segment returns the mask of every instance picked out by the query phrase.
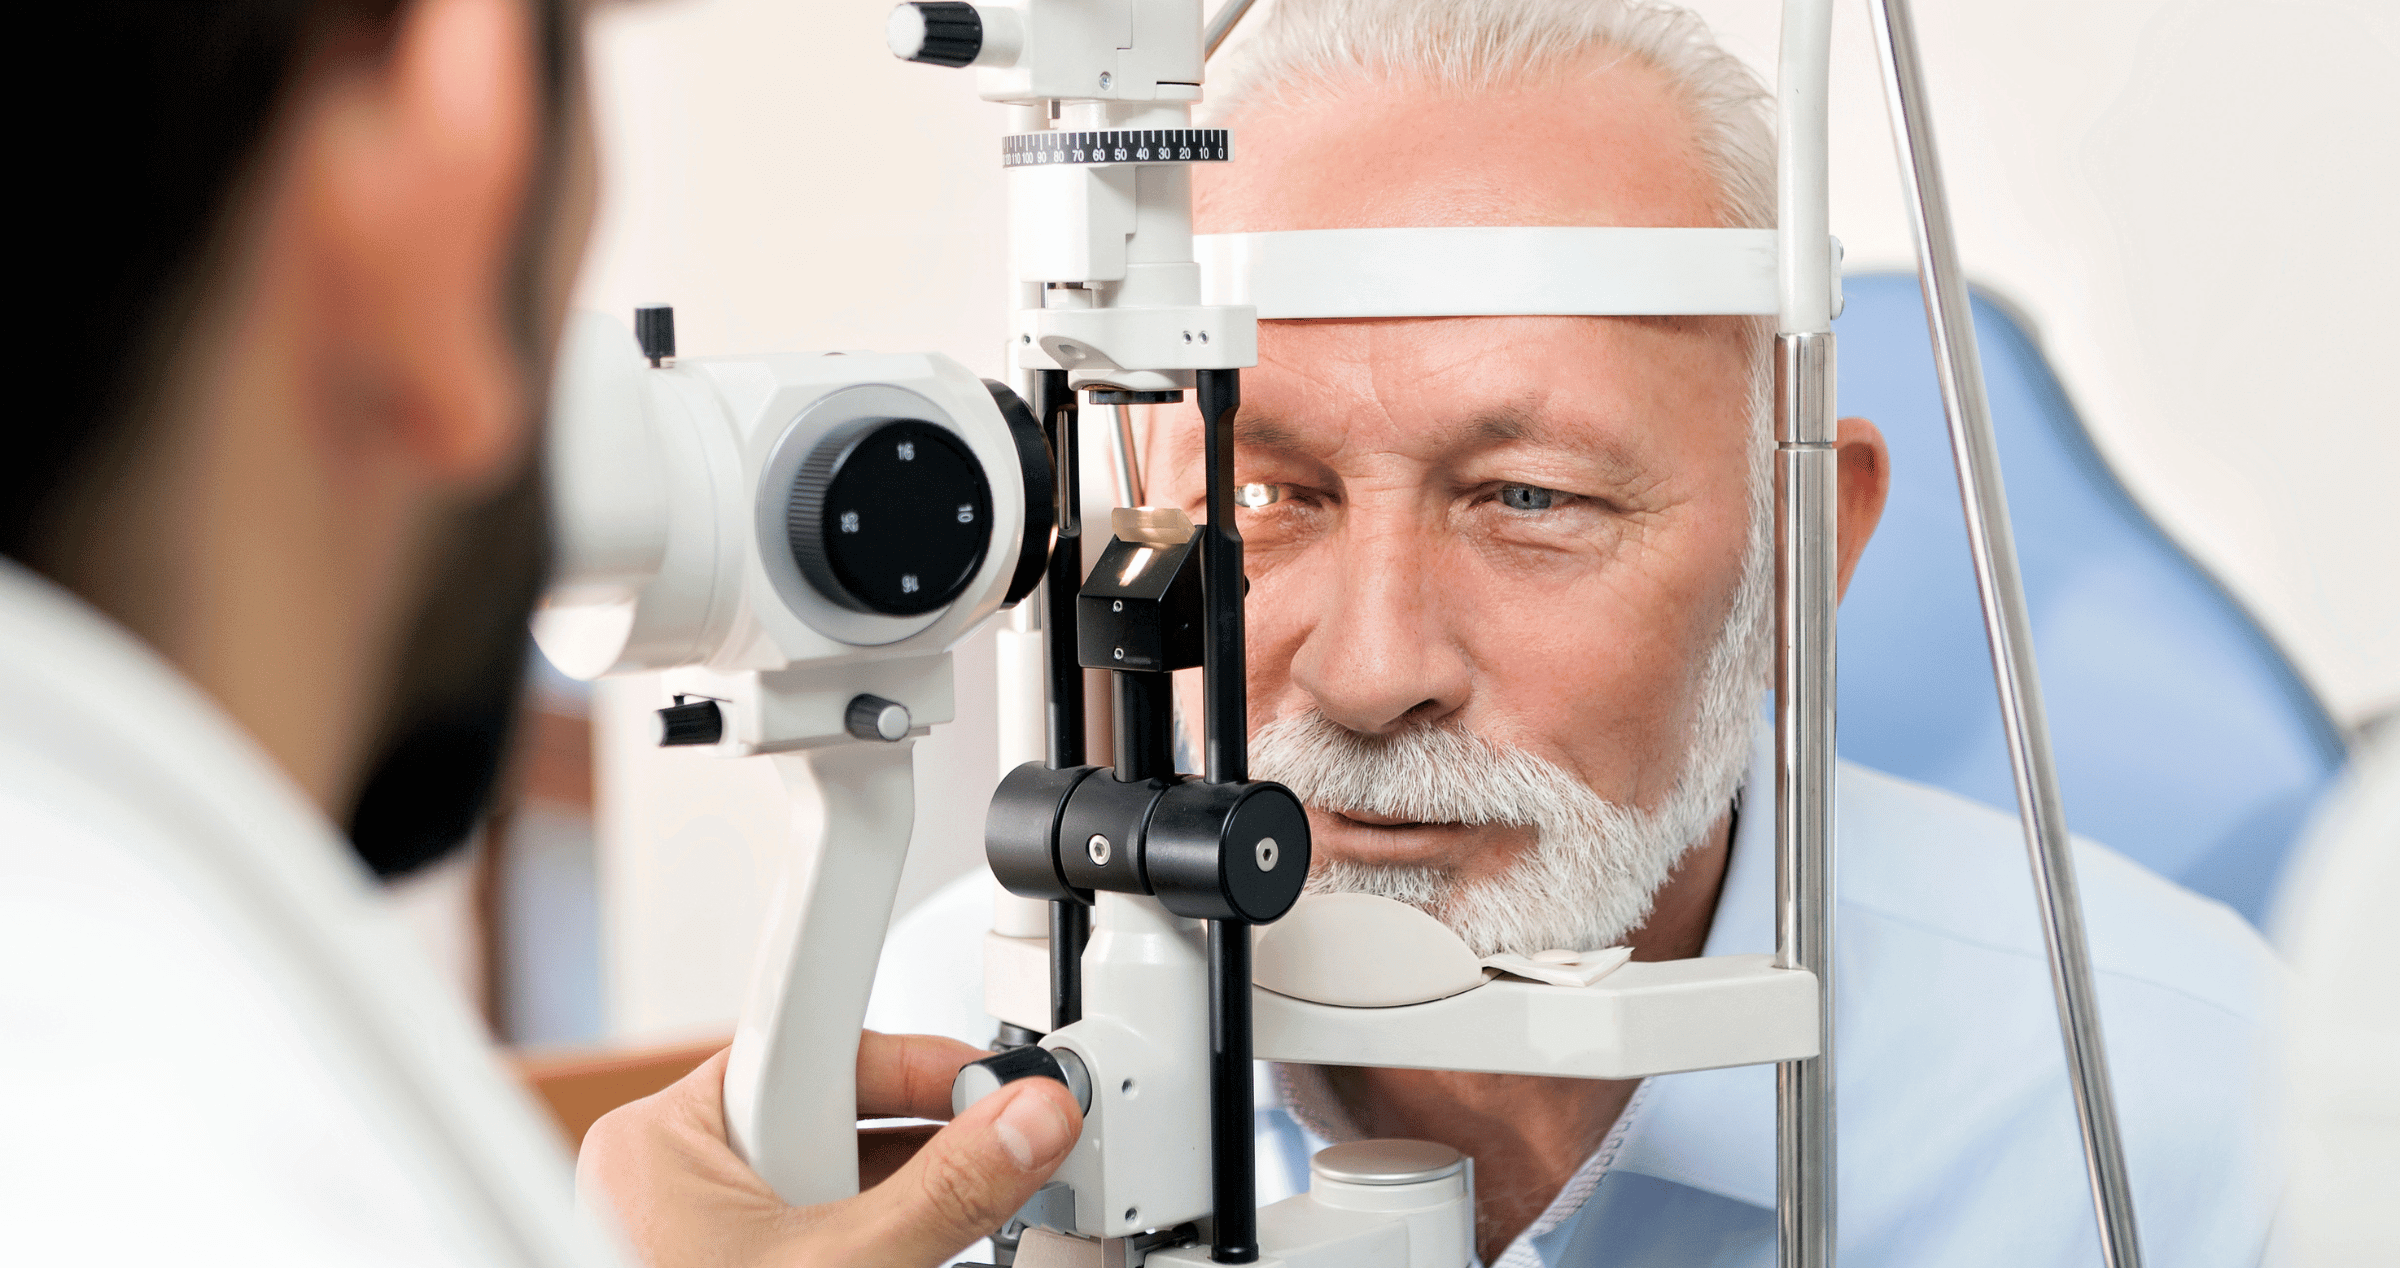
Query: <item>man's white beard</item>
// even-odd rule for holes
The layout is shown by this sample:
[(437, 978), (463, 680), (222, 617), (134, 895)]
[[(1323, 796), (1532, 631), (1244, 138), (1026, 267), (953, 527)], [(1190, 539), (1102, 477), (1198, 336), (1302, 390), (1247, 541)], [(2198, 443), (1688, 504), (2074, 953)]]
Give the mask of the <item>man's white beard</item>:
[(1771, 540), (1754, 531), (1729, 616), (1703, 667), (1698, 704), (1682, 768), (1670, 794), (1654, 810), (1611, 803), (1553, 762), (1443, 722), (1376, 737), (1340, 727), (1315, 710), (1277, 720), (1252, 736), (1253, 777), (1283, 783), (1313, 809), (1388, 816), (1412, 822), (1530, 826), (1537, 836), (1532, 848), (1496, 878), (1464, 882), (1440, 867), (1362, 863), (1319, 857), (1312, 868), (1308, 892), (1366, 892), (1410, 903), (1442, 920), (1479, 955), (1613, 946), (1648, 918), (1657, 892), (1682, 856), (1728, 808), (1745, 770), (1759, 705), (1765, 691), (1772, 578)]

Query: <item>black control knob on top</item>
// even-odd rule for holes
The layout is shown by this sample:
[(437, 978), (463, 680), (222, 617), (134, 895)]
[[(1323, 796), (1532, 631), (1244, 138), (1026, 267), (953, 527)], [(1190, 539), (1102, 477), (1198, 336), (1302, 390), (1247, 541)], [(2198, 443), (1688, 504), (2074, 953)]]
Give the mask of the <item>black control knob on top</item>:
[(673, 309), (668, 304), (641, 305), (635, 309), (634, 331), (642, 353), (654, 369), (677, 356)]
[(678, 695), (675, 704), (657, 711), (656, 742), (662, 746), (714, 745), (722, 739), (723, 719), (718, 701), (706, 698), (693, 699)]
[(945, 428), (921, 419), (865, 419), (833, 430), (809, 453), (795, 479), (786, 517), (790, 550), (804, 578), (829, 600), (855, 611), (912, 617), (935, 611), (957, 598), (981, 566), (991, 543), (992, 493), (983, 467), (962, 439)]
[(887, 44), (894, 55), (905, 60), (951, 67), (964, 67), (972, 63), (982, 50), (984, 31), (982, 20), (974, 5), (968, 3), (932, 2), (898, 4), (887, 21)]

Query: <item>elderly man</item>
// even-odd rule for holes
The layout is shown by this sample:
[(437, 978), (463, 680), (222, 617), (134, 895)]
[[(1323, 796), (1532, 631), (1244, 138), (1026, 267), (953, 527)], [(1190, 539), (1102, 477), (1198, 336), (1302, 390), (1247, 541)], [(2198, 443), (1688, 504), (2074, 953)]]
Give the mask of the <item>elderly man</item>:
[[(1253, 771), (1289, 784), (1310, 806), (1318, 888), (1375, 892), (1423, 907), (1484, 953), (1630, 944), (1644, 960), (1759, 951), (1771, 947), (1772, 785), (1762, 727), (1771, 591), (1762, 325), (1746, 320), (1521, 317), (1267, 323), (1239, 422), (1238, 479), (1267, 489), (1241, 516), (1248, 557)], [(1202, 232), (1445, 225), (1769, 225), (1774, 175), (1764, 92), (1688, 13), (1635, 0), (1282, 0), (1212, 84), (1214, 118), (1235, 129), (1238, 161), (1196, 176)], [(1845, 766), (1839, 789), (1841, 1242), (1850, 1265), (2098, 1263), (2098, 1249), (2033, 906), (2013, 819), (1948, 795)], [(1439, 1139), (1475, 1157), (1481, 1258), (1499, 1266), (1773, 1262), (1772, 1076), (1760, 1067), (1625, 1083), (1397, 1070), (1277, 1070), (1280, 1107), (1261, 1113), (1262, 1175), (1304, 1178), (1307, 1149), (1359, 1135)], [(2275, 970), (2239, 918), (2089, 845), (2078, 858), (2144, 1236), (2154, 1263), (2249, 1264), (2260, 1255), (2272, 1207), (2249, 1088)], [(904, 986), (955, 973), (919, 959), (976, 926), (975, 895), (964, 886), (902, 923), (877, 1016), (924, 1024)], [(1888, 481), (1883, 440), (1865, 419), (1840, 423), (1840, 566), (1845, 584), (1875, 525)], [(1199, 428), (1188, 405), (1150, 420), (1151, 498), (1201, 511)]]

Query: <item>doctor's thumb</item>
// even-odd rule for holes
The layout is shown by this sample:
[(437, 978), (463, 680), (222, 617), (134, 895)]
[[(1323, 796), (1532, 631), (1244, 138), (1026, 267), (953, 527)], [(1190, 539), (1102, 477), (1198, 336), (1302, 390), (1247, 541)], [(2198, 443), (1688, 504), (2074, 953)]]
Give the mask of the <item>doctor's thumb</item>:
[(938, 1264), (963, 1247), (999, 1229), (1048, 1179), (1076, 1142), (1082, 1122), (1072, 1092), (1051, 1079), (1027, 1078), (1010, 1084), (971, 1107), (928, 1141), (915, 1157), (882, 1184), (856, 1198), (873, 1229), (877, 1261), (898, 1264)]

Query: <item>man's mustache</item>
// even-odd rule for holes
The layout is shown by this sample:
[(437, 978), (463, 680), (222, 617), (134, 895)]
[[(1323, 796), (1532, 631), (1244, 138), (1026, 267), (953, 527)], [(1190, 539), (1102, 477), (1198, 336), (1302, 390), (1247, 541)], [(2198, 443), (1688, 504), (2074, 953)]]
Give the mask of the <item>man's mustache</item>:
[(1380, 736), (1344, 728), (1313, 709), (1281, 718), (1258, 730), (1251, 742), (1253, 772), (1289, 787), (1308, 807), (1335, 813), (1359, 813), (1417, 823), (1520, 826), (1541, 829), (1569, 826), (1561, 820), (1586, 817), (1606, 803), (1561, 766), (1519, 748), (1494, 741), (1453, 722), (1421, 724)]

